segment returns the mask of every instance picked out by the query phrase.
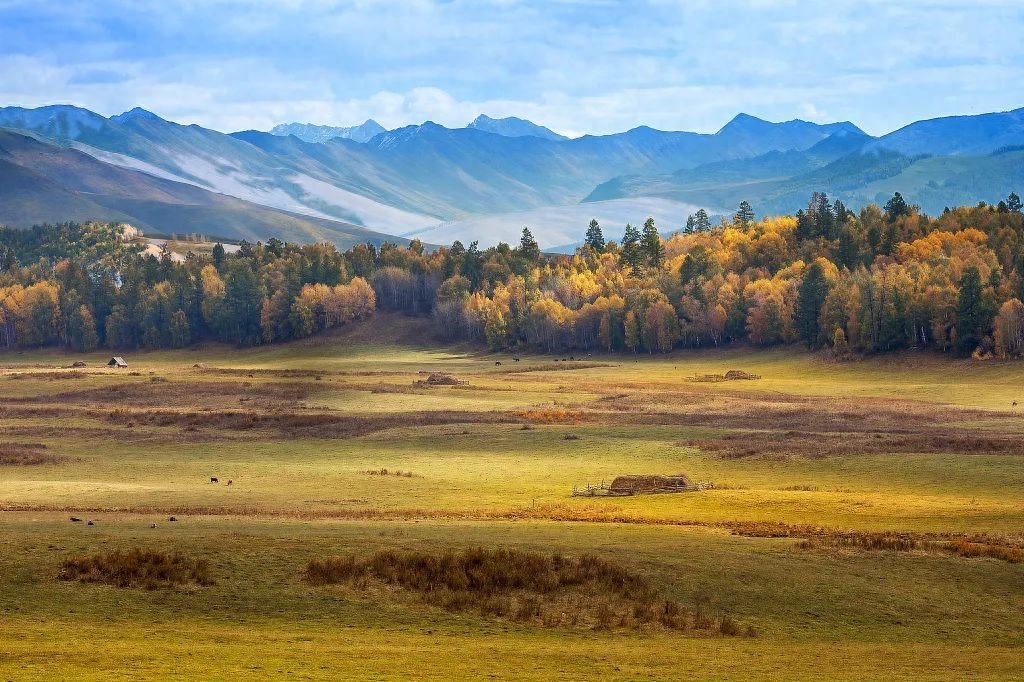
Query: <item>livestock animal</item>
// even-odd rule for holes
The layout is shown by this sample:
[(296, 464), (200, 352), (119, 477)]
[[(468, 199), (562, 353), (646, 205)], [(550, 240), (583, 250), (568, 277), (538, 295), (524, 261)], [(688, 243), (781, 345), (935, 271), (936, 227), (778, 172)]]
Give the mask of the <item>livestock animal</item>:
[(501, 366), (501, 361), (496, 361), (495, 364), (497, 366)]
[(210, 477), (210, 482), (211, 484), (218, 483), (219, 481), (217, 477)]
[(71, 522), (81, 522), (82, 519), (73, 516), (69, 518)]

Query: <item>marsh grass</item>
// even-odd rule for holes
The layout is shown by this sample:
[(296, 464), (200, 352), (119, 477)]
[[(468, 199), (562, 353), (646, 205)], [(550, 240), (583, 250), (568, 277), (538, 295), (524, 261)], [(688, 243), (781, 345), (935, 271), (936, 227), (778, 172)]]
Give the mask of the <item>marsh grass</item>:
[(424, 603), (451, 611), (475, 611), (482, 615), (534, 623), (547, 627), (572, 627), (584, 624), (598, 630), (656, 624), (675, 630), (693, 629), (728, 635), (753, 634), (753, 630), (741, 630), (729, 616), (717, 620), (697, 611), (687, 610), (675, 601), (663, 598), (647, 579), (621, 565), (590, 554), (575, 557), (556, 553), (550, 555), (516, 549), (475, 547), (461, 551), (448, 551), (443, 553), (380, 551), (366, 558), (332, 557), (310, 561), (302, 576), (312, 586), (348, 584), (364, 589), (373, 581), (406, 589), (419, 595)]
[(58, 576), (61, 580), (103, 584), (123, 588), (139, 587), (150, 590), (186, 585), (209, 586), (216, 584), (211, 576), (208, 562), (203, 559), (195, 559), (179, 553), (171, 553), (160, 550), (135, 548), (128, 551), (115, 550), (82, 557), (72, 557), (61, 562)]
[(39, 443), (0, 443), (0, 466), (27, 466), (51, 464), (59, 464), (69, 460), (66, 457), (49, 453), (45, 444)]

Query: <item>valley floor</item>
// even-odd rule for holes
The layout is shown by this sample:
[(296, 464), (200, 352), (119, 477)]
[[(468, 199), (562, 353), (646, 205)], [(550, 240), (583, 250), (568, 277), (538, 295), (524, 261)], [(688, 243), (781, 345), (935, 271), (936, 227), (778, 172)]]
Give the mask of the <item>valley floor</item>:
[[(128, 370), (106, 369), (107, 355), (0, 354), (0, 679), (62, 679), (291, 677), (300, 679), (387, 678), (826, 679), (1012, 679), (1024, 668), (1024, 563), (1015, 563), (1024, 547), (1024, 405), (1024, 363), (955, 361), (927, 354), (893, 356), (839, 364), (794, 350), (678, 352), (668, 356), (520, 357), (417, 345), (403, 338), (375, 344), (373, 330), (354, 328), (334, 337), (244, 351), (224, 348), (128, 354)], [(647, 580), (665, 597), (716, 619), (728, 617), (757, 636), (733, 636), (634, 624), (601, 629), (588, 622), (565, 626), (428, 605), (395, 587), (314, 586), (302, 577), (310, 560), (333, 556), (367, 557), (382, 549), (433, 553), (482, 546), (601, 557)], [(207, 561), (214, 584), (150, 590), (59, 580), (62, 560), (117, 549), (162, 549)], [(715, 485), (701, 492), (605, 498), (571, 497), (574, 487), (599, 486), (622, 474), (680, 474)], [(705, 383), (687, 379), (733, 368), (760, 375), (758, 380)], [(432, 372), (469, 382), (450, 386), (422, 385)]]

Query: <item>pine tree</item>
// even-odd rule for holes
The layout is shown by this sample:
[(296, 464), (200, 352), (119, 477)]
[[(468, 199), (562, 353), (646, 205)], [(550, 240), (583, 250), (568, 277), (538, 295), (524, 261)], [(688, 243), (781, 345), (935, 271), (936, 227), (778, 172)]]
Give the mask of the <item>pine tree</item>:
[(740, 204), (737, 212), (734, 216), (733, 222), (737, 226), (744, 229), (749, 228), (753, 223), (755, 219), (755, 215), (750, 203), (743, 199)]
[(885, 203), (884, 208), (887, 220), (891, 223), (896, 221), (900, 216), (906, 216), (910, 214), (910, 208), (902, 196), (900, 192), (895, 192), (894, 196)]
[(710, 219), (705, 209), (701, 208), (695, 213), (696, 232), (708, 232), (711, 230)]
[(664, 255), (664, 248), (661, 237), (656, 227), (653, 217), (649, 217), (644, 224), (642, 235), (642, 251), (648, 266), (652, 268), (660, 268)]
[(690, 214), (687, 219), (685, 226), (683, 230), (684, 234), (693, 234), (696, 230), (696, 219), (694, 215)]
[(591, 247), (594, 251), (599, 253), (603, 251), (605, 247), (605, 241), (601, 227), (596, 219), (592, 219), (589, 224), (585, 239), (585, 244)]
[(1019, 214), (1022, 213), (1022, 201), (1020, 197), (1016, 192), (1011, 192), (1007, 199), (1007, 207), (1010, 212)]
[(970, 266), (964, 272), (959, 282), (959, 292), (956, 319), (957, 342), (959, 353), (968, 354), (979, 344), (984, 333), (985, 323), (982, 298), (982, 285), (980, 272), (977, 266)]
[(222, 243), (218, 242), (214, 246), (212, 250), (212, 258), (214, 266), (219, 270), (223, 263), (226, 256), (226, 252)]
[(640, 243), (641, 234), (639, 230), (631, 224), (627, 224), (622, 241), (622, 247), (621, 262), (636, 270), (641, 264), (642, 254)]
[(541, 254), (539, 246), (528, 227), (523, 227), (520, 244), (518, 250), (519, 256), (531, 264), (538, 262)]
[(824, 270), (821, 264), (815, 260), (808, 269), (798, 289), (794, 313), (794, 324), (800, 337), (809, 348), (817, 346), (819, 342), (820, 330), (819, 318), (822, 307), (829, 292), (829, 285), (824, 275)]

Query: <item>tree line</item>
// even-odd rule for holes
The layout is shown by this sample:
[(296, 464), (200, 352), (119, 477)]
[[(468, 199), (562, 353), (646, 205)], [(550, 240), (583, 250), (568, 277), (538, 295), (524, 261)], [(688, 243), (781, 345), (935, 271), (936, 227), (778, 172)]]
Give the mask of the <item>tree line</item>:
[(599, 222), (592, 220), (574, 254), (543, 254), (528, 227), (515, 247), (504, 243), (481, 251), (476, 242), (428, 250), (416, 240), (406, 246), (361, 244), (343, 252), (328, 244), (244, 243), (232, 254), (218, 244), (210, 254), (190, 253), (184, 261), (144, 254), (123, 239), (117, 226), (105, 224), (46, 225), (23, 231), (0, 229), (0, 346), (63, 345), (74, 349), (182, 347), (199, 341), (216, 340), (247, 346), (301, 338), (385, 310), (432, 316), (443, 338), (487, 343), (494, 350), (529, 346), (549, 352), (572, 350), (653, 352), (736, 343), (764, 346), (801, 343), (810, 348), (832, 347), (838, 353), (872, 353), (915, 347), (966, 355), (1019, 357), (1024, 350), (1024, 213), (1016, 193), (997, 204), (947, 209), (938, 217), (928, 217), (897, 193), (881, 206), (869, 205), (856, 212), (816, 191), (806, 207), (792, 216), (758, 218), (744, 201), (734, 215), (712, 221), (704, 210), (689, 217), (682, 229), (664, 238), (652, 218), (641, 227), (627, 226), (620, 242), (605, 239)]

